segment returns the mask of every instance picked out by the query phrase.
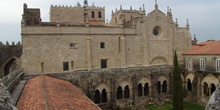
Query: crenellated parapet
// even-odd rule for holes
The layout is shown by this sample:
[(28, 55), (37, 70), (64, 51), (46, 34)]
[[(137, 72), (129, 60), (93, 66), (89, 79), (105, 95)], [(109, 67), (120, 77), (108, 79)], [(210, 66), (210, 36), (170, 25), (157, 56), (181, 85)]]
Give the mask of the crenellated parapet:
[(13, 40), (11, 44), (10, 45), (8, 41), (6, 41), (5, 45), (1, 40), (0, 43), (0, 47), (5, 46), (3, 47), (8, 46), (21, 46), (21, 42), (19, 40), (16, 44)]
[(89, 4), (84, 4), (84, 6), (81, 6), (78, 2), (77, 5), (73, 6), (55, 5), (51, 5), (50, 12), (50, 22), (71, 23), (71, 22), (86, 23), (105, 23), (105, 7), (99, 6), (95, 6), (94, 4), (91, 6), (87, 5)]

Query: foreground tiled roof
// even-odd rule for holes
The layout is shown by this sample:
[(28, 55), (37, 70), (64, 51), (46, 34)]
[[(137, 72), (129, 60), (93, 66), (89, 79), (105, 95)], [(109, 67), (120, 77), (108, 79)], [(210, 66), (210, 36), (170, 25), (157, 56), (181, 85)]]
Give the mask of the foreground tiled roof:
[(188, 51), (183, 53), (183, 55), (220, 55), (220, 40), (218, 41), (209, 41), (198, 44), (194, 46), (192, 46), (192, 50)]
[(94, 103), (78, 90), (75, 86), (70, 83), (69, 82), (54, 78), (46, 76), (39, 76), (32, 79), (28, 80), (26, 85), (25, 86), (20, 98), (17, 104), (17, 108), (20, 110), (101, 110), (98, 106), (94, 104)]

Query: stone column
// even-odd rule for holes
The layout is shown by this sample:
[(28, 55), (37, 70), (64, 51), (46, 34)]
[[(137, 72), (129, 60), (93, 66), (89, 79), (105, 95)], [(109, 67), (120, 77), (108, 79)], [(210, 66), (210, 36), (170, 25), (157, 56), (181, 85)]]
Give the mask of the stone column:
[(144, 87), (142, 87), (142, 96), (144, 96)]
[(160, 85), (160, 95), (162, 92), (162, 85)]
[(92, 70), (91, 61), (91, 41), (90, 37), (87, 37), (86, 41), (87, 45), (87, 68), (88, 70)]
[(120, 52), (121, 60), (121, 68), (126, 68), (126, 47), (125, 38), (123, 37), (121, 37), (120, 41), (121, 39), (121, 54)]
[(124, 90), (122, 88), (122, 99), (124, 99)]
[(152, 96), (152, 89), (153, 89), (151, 85), (149, 88), (149, 96)]
[(202, 95), (201, 93), (202, 99), (204, 96), (204, 89), (202, 85), (201, 86), (201, 91)]

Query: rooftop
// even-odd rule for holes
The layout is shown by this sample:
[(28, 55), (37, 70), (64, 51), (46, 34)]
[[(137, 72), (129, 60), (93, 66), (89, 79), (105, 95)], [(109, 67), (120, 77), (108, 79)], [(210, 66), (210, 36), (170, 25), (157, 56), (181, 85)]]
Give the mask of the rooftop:
[(63, 109), (82, 110), (102, 110), (88, 98), (73, 85), (70, 82), (50, 77), (46, 76), (39, 76), (32, 79), (28, 80), (26, 84), (19, 100), (17, 104), (17, 108), (20, 110), (34, 110), (53, 109), (58, 110)]
[(195, 45), (192, 46), (192, 50), (188, 51), (183, 53), (183, 55), (220, 55), (220, 40), (218, 41), (211, 40)]

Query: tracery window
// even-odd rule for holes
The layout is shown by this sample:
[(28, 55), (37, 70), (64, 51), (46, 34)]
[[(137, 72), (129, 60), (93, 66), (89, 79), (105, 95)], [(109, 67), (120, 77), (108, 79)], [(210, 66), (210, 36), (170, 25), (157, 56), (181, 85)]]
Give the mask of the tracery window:
[(201, 58), (200, 61), (200, 70), (205, 70), (205, 65), (206, 63), (205, 58)]
[(220, 59), (217, 59), (216, 62), (216, 71), (219, 72), (220, 72)]

